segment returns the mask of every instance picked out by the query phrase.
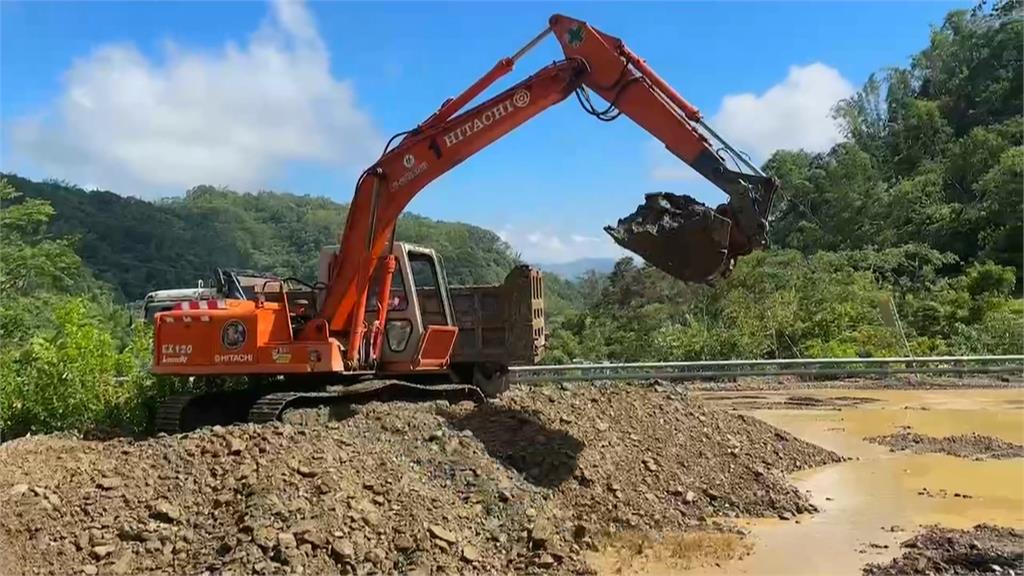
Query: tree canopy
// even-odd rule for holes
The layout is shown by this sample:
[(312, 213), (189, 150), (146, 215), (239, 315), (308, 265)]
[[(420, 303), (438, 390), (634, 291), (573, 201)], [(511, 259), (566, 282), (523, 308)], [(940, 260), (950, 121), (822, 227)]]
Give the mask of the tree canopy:
[[(216, 267), (241, 267), (314, 280), (321, 246), (336, 244), (347, 214), (347, 206), (325, 198), (273, 192), (243, 193), (207, 186), (197, 186), (181, 197), (149, 202), (104, 191), (87, 191), (66, 183), (36, 182), (13, 175), (6, 175), (15, 190), (28, 200), (21, 204), (38, 211), (43, 201), (49, 204), (46, 231), (71, 246), (97, 278), (113, 286), (125, 299), (139, 299), (151, 290), (194, 286), (197, 280), (211, 277)], [(439, 250), (446, 263), (449, 281), (455, 284), (499, 283), (517, 261), (510, 247), (495, 233), (469, 224), (433, 220), (407, 213), (399, 221), (396, 238)]]
[(548, 361), (564, 362), (576, 359), (657, 360), (952, 353), (1021, 353), (1024, 349), (1024, 308), (1021, 300), (1024, 223), (1024, 120), (1022, 116), (1024, 25), (1021, 0), (1013, 0), (951, 12), (932, 32), (929, 44), (907, 64), (873, 74), (856, 94), (837, 103), (833, 111), (846, 139), (822, 154), (796, 150), (778, 150), (764, 166), (782, 182), (770, 223), (772, 250), (742, 258), (733, 276), (714, 287), (682, 287), (657, 271), (623, 259), (597, 291), (597, 301), (576, 306), (555, 324)]
[(1022, 186), (1024, 182), (1024, 120), (1022, 116), (1024, 85), (1024, 22), (1020, 0), (950, 12), (940, 27), (933, 29), (929, 45), (911, 59), (909, 66), (892, 68), (871, 76), (860, 91), (835, 105), (834, 113), (848, 139), (827, 152), (779, 151), (768, 160), (765, 168), (780, 177), (784, 193), (778, 201), (771, 226), (774, 245), (811, 254), (818, 251), (897, 247), (920, 243), (950, 256), (948, 271), (962, 271), (973, 263), (989, 261), (1014, 268), (1020, 281), (1023, 267)]

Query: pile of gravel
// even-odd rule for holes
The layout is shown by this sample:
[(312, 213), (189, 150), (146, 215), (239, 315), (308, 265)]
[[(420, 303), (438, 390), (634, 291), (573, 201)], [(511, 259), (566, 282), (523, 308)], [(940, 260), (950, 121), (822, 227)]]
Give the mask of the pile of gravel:
[(1024, 574), (1024, 533), (1015, 529), (980, 523), (970, 530), (961, 530), (931, 526), (900, 545), (906, 551), (899, 557), (886, 564), (868, 564), (863, 571), (866, 576), (899, 576), (923, 574), (947, 575)]
[(963, 458), (982, 459), (1003, 459), (1024, 457), (1024, 446), (993, 437), (972, 433), (938, 438), (909, 431), (902, 430), (894, 434), (864, 438), (866, 441), (890, 447), (891, 451), (908, 451), (919, 454), (928, 453), (942, 453)]

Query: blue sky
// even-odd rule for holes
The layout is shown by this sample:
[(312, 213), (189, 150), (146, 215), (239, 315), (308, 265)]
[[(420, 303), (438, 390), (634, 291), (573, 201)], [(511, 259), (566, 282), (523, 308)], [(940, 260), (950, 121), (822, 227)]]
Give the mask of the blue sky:
[[(3, 169), (36, 178), (52, 177), (147, 198), (179, 194), (192, 185), (207, 183), (251, 190), (266, 188), (349, 200), (356, 174), (376, 157), (389, 135), (412, 127), (545, 27), (549, 14), (567, 13), (622, 39), (700, 110), (728, 139), (761, 160), (777, 148), (828, 149), (839, 137), (827, 109), (882, 67), (902, 65), (927, 43), (929, 31), (950, 9), (971, 6), (966, 2), (905, 2), (453, 3), (324, 2), (277, 4), (254, 2), (0, 2), (0, 117)], [(475, 156), (421, 192), (409, 209), (433, 218), (467, 221), (500, 232), (530, 261), (554, 261), (619, 254), (600, 229), (633, 210), (647, 191), (664, 190), (692, 194), (712, 204), (724, 199), (625, 117), (609, 124), (592, 119), (570, 98)], [(562, 55), (551, 37), (521, 61), (491, 92), (505, 87)]]

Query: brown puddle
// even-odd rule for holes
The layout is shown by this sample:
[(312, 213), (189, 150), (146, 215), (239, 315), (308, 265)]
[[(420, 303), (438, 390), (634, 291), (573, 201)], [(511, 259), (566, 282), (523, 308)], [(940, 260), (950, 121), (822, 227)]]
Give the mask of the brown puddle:
[[(845, 396), (870, 397), (878, 401), (834, 409), (771, 409), (746, 412), (802, 438), (855, 460), (796, 473), (790, 477), (798, 488), (808, 492), (821, 511), (816, 515), (799, 517), (800, 523), (771, 519), (741, 520), (736, 523), (750, 529), (751, 552), (711, 557), (691, 554), (676, 561), (671, 548), (653, 554), (648, 548), (633, 556), (659, 558), (657, 562), (641, 562), (632, 570), (614, 572), (614, 566), (630, 566), (620, 550), (599, 556), (602, 561), (593, 564), (599, 573), (801, 575), (859, 575), (865, 563), (887, 561), (899, 554), (899, 542), (909, 538), (920, 525), (934, 523), (957, 528), (969, 527), (982, 521), (1024, 529), (1024, 459), (978, 461), (937, 454), (893, 453), (888, 448), (864, 442), (863, 437), (893, 433), (905, 426), (924, 435), (943, 436), (976, 432), (1024, 445), (1024, 390), (1002, 389), (942, 390), (834, 390), (799, 391), (801, 395), (826, 399)], [(767, 399), (782, 402), (794, 392), (757, 392)], [(618, 565), (603, 561), (618, 558)]]

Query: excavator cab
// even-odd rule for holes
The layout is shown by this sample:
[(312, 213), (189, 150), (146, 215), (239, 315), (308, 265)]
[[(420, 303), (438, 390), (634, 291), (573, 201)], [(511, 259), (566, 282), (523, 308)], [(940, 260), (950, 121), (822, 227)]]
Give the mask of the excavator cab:
[[(383, 286), (384, 268), (379, 266), (372, 279), (366, 302), (365, 318), (377, 318), (382, 303), (387, 306), (377, 372), (402, 374), (417, 371), (445, 368), (458, 333), (449, 293), (447, 279), (441, 258), (434, 250), (401, 242), (395, 242), (391, 252), (396, 264), (391, 277), (389, 294), (386, 303), (381, 302), (381, 290)], [(333, 246), (322, 249), (320, 259), (321, 283), (329, 280), (329, 265), (339, 247)]]

